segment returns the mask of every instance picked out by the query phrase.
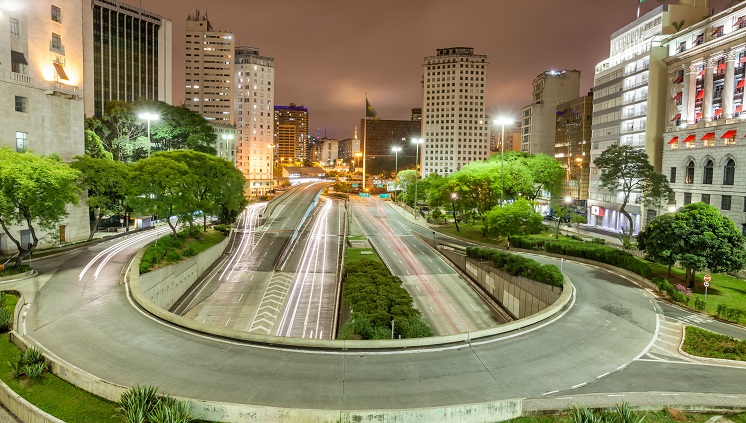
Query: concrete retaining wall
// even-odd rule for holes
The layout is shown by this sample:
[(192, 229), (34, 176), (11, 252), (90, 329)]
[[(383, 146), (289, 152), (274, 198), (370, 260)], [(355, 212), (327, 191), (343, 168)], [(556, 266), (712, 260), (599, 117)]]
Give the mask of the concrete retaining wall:
[(440, 246), (437, 250), (469, 277), (516, 319), (522, 319), (533, 315), (553, 304), (558, 300), (562, 292), (562, 288), (542, 283), (523, 277), (514, 276), (493, 267), (488, 262), (484, 262), (467, 257), (457, 252)]
[(229, 243), (230, 237), (226, 237), (224, 241), (195, 256), (181, 262), (140, 275), (140, 288), (144, 296), (155, 305), (166, 310), (170, 309), (173, 305), (194, 283), (222, 254)]
[(21, 421), (27, 423), (64, 423), (63, 421), (48, 414), (37, 408), (14, 392), (4, 383), (0, 380), (0, 402), (14, 415)]

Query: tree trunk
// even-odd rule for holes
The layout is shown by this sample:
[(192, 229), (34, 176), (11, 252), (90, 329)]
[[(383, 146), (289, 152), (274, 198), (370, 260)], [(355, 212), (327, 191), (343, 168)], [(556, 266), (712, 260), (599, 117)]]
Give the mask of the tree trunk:
[(90, 231), (88, 241), (92, 240), (94, 236), (98, 226), (101, 220), (103, 215), (103, 212), (100, 208), (97, 215), (97, 217), (93, 226)]
[(670, 264), (668, 265), (668, 269), (667, 276), (670, 277), (671, 275), (672, 265)]
[(203, 231), (205, 232), (207, 231), (206, 218), (206, 214), (203, 210)]

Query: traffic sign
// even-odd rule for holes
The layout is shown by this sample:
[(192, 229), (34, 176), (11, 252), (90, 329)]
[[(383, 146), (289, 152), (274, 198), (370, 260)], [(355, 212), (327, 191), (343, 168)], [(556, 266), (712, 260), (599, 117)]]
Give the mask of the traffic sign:
[(704, 287), (707, 287), (705, 288), (709, 287), (710, 283), (709, 285), (709, 282), (705, 281), (704, 283)]
[(703, 280), (704, 278), (704, 282), (706, 282), (706, 283), (711, 281), (711, 275), (709, 274), (705, 274)]
[(356, 187), (360, 186), (356, 183), (352, 184), (353, 189), (354, 188), (358, 188)]
[(370, 196), (370, 194), (368, 193), (359, 193), (359, 197), (364, 198), (369, 198)]

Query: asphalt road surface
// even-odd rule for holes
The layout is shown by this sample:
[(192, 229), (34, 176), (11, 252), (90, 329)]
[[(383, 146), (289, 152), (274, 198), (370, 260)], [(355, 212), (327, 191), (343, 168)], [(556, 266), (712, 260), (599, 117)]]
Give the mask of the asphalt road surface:
[(413, 297), (416, 308), (421, 311), (438, 335), (444, 335), (490, 328), (506, 321), (493, 311), (464, 279), (452, 268), (448, 262), (413, 235), (406, 225), (405, 220), (386, 203), (380, 199), (351, 197), (351, 211), (354, 222), (378, 252), (384, 262), (394, 274), (402, 279), (402, 285)]
[[(245, 344), (202, 336), (160, 322), (133, 305), (120, 281), (130, 257), (150, 240), (127, 237), (34, 263), (41, 276), (5, 286), (26, 292), (30, 303), (21, 322), (21, 335), (57, 357), (104, 380), (126, 386), (146, 384), (160, 387), (161, 391), (178, 396), (253, 405), (340, 410), (385, 409), (441, 406), (514, 398), (547, 398), (597, 389), (615, 396), (631, 390), (640, 392), (667, 389), (677, 392), (742, 393), (746, 369), (720, 364), (677, 364), (656, 349), (667, 342), (665, 326), (671, 322), (652, 295), (620, 277), (594, 267), (565, 262), (563, 268), (578, 289), (570, 307), (561, 315), (526, 330), (468, 344), (422, 350), (373, 352), (349, 351), (307, 351)], [(93, 260), (86, 273), (80, 273)], [(545, 262), (559, 263), (544, 257)]]

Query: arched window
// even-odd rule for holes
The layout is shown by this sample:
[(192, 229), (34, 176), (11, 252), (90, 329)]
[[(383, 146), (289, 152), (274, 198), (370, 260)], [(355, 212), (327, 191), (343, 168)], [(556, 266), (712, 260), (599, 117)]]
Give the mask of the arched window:
[(687, 165), (686, 167), (685, 182), (687, 184), (693, 184), (694, 180), (694, 174), (695, 166), (694, 161), (690, 161)]
[(714, 164), (712, 160), (708, 160), (705, 165), (704, 167), (703, 178), (703, 184), (712, 184), (713, 182), (713, 174)]
[(734, 185), (735, 169), (735, 162), (733, 159), (729, 159), (726, 164), (724, 168), (723, 185)]

